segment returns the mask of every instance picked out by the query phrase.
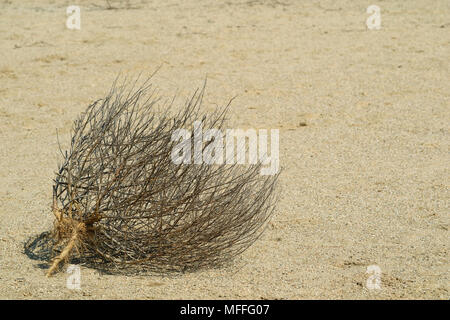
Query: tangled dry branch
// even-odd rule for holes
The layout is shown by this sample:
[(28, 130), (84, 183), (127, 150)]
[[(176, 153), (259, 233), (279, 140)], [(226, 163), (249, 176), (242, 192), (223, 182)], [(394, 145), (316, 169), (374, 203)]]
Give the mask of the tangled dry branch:
[(199, 112), (205, 88), (197, 90), (179, 112), (171, 112), (174, 100), (166, 105), (157, 97), (149, 79), (141, 86), (115, 83), (106, 98), (94, 102), (74, 123), (70, 147), (63, 155), (63, 161), (57, 172), (53, 188), (53, 212), (55, 219), (53, 232), (55, 257), (47, 275), (51, 275), (64, 262), (75, 256), (94, 256), (115, 266), (139, 265), (144, 268), (167, 270), (184, 270), (220, 264), (242, 252), (257, 239), (274, 209), (275, 199), (274, 191), (278, 175), (262, 177), (259, 173), (261, 164), (249, 165), (228, 164), (218, 165), (201, 164), (177, 165), (172, 162), (171, 153), (176, 142), (171, 139), (173, 131), (180, 128), (191, 128), (193, 121), (201, 119), (204, 128), (224, 128), (228, 106), (210, 114)]

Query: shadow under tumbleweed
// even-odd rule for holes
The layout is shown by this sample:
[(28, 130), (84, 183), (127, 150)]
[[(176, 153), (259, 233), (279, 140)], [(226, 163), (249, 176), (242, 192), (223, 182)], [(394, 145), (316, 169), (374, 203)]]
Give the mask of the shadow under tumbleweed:
[[(103, 260), (100, 256), (94, 255), (90, 255), (86, 256), (74, 256), (70, 258), (68, 262), (71, 264), (75, 264), (94, 269), (101, 274), (112, 275), (156, 275), (169, 277), (195, 271), (196, 270), (190, 270), (168, 266), (163, 269), (160, 265), (153, 267), (147, 264), (146, 266), (130, 264), (132, 265), (117, 265)], [(31, 236), (24, 244), (24, 252), (30, 259), (41, 262), (36, 265), (36, 267), (42, 269), (48, 269), (50, 266), (53, 258), (60, 254), (60, 250), (55, 250), (56, 242), (48, 230), (37, 235)], [(229, 262), (218, 265), (213, 269), (219, 268), (232, 265), (230, 260)], [(62, 266), (59, 270), (62, 271)]]
[(24, 252), (30, 259), (39, 261), (44, 262), (37, 265), (39, 268), (43, 269), (48, 268), (48, 264), (50, 261), (53, 255), (52, 249), (54, 244), (54, 241), (50, 234), (50, 232), (46, 231), (38, 235), (34, 235), (27, 240), (24, 245)]
[[(56, 242), (49, 231), (45, 231), (37, 235), (31, 236), (24, 244), (24, 252), (29, 258), (41, 262), (35, 266), (41, 269), (47, 269), (50, 267), (52, 259), (60, 253), (59, 251), (54, 249), (56, 244)], [(88, 257), (85, 259), (81, 259), (77, 257), (73, 257), (68, 261), (72, 264), (80, 264), (84, 266), (96, 269), (99, 273), (111, 274), (115, 273), (107, 264), (94, 258), (95, 262), (88, 259), (93, 257)]]

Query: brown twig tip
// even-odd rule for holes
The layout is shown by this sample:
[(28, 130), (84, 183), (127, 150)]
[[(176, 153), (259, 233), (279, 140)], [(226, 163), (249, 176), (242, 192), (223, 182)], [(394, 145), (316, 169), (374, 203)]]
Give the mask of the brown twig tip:
[[(75, 121), (69, 150), (63, 153), (63, 161), (56, 174), (53, 190), (53, 212), (55, 219), (53, 234), (55, 241), (54, 251), (59, 253), (53, 260), (46, 276), (53, 274), (61, 264), (76, 254), (79, 258), (96, 257), (96, 261), (108, 262), (113, 266), (137, 265), (146, 270), (183, 270), (217, 265), (226, 261), (243, 251), (257, 239), (274, 209), (275, 201), (274, 191), (278, 175), (268, 176), (259, 175), (261, 163), (247, 165), (231, 164), (175, 164), (172, 159), (172, 152), (179, 141), (172, 141), (172, 135), (179, 128), (191, 129), (195, 121), (200, 120), (204, 130), (213, 129), (223, 130), (227, 108), (221, 109), (211, 114), (201, 113), (199, 109), (204, 92), (204, 87), (193, 95), (181, 109), (173, 108), (174, 100), (167, 106), (158, 99), (148, 79), (140, 87), (135, 83), (130, 87), (124, 83), (118, 85), (116, 80), (109, 94), (103, 99), (95, 102)], [(202, 152), (211, 146), (206, 142), (200, 145)]]

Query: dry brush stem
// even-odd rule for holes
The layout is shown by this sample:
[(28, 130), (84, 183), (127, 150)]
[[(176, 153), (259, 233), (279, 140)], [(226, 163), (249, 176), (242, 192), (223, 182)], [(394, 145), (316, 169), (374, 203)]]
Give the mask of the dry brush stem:
[(48, 275), (52, 274), (61, 262), (66, 261), (76, 252), (79, 256), (95, 256), (115, 266), (138, 265), (147, 270), (184, 270), (221, 264), (243, 251), (257, 239), (274, 209), (275, 199), (274, 190), (278, 176), (263, 176), (259, 174), (261, 164), (251, 165), (175, 165), (171, 159), (171, 152), (178, 142), (171, 139), (174, 129), (191, 128), (194, 120), (201, 120), (204, 130), (211, 128), (223, 129), (228, 106), (210, 114), (199, 113), (205, 87), (197, 92), (175, 113), (173, 106), (174, 100), (165, 105), (156, 97), (149, 80), (139, 87), (115, 83), (106, 98), (94, 102), (74, 123), (70, 149), (63, 154), (63, 160), (56, 175), (53, 188), (55, 223), (53, 235), (57, 243), (54, 249), (61, 253), (54, 259)]

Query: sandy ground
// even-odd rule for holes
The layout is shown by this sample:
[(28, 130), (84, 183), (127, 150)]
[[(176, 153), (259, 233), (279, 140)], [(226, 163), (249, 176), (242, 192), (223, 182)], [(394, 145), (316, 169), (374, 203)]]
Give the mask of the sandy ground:
[[(0, 1), (0, 298), (9, 299), (124, 299), (197, 299), (201, 298), (306, 299), (450, 298), (449, 228), (450, 2), (446, 0), (376, 1), (381, 10), (381, 30), (366, 29), (368, 1), (235, 1), (135, 1), (109, 1), (116, 9), (107, 10), (106, 1)], [(24, 254), (23, 245), (29, 238), (51, 227), (53, 219), (50, 209), (52, 179), (59, 159), (56, 129), (64, 148), (68, 145), (72, 121), (93, 100), (103, 97), (119, 72), (134, 75), (152, 73), (158, 66), (163, 66), (154, 80), (161, 94), (170, 97), (177, 90), (185, 98), (209, 76), (205, 108), (224, 104), (236, 94), (231, 111), (233, 128), (280, 128), (281, 197), (275, 215), (263, 237), (228, 267), (170, 276), (138, 276), (106, 275), (85, 267), (81, 267), (81, 290), (67, 290), (65, 272), (48, 279), (38, 262)], [(66, 7), (72, 4), (81, 5), (81, 30), (66, 29)], [(381, 289), (368, 290), (366, 268), (376, 264), (381, 270)]]

